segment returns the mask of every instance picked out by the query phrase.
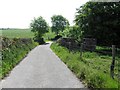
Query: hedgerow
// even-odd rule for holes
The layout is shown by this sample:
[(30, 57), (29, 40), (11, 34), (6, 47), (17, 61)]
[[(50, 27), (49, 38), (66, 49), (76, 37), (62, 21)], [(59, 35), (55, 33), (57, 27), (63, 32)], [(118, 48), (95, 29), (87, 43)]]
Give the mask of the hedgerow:
[(9, 39), (4, 37), (3, 39), (2, 37), (2, 48), (1, 53), (2, 51), (2, 65), (0, 67), (0, 78), (3, 78), (8, 75), (11, 70), (23, 59), (30, 50), (34, 48), (37, 44), (32, 41), (32, 39), (24, 39), (26, 38), (22, 39), (13, 38), (15, 39)]

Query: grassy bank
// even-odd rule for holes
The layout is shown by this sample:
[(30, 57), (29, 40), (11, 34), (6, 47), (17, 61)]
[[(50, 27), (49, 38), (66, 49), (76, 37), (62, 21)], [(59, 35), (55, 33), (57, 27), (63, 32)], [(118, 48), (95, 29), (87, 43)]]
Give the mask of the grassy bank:
[(0, 36), (11, 38), (33, 38), (34, 37), (34, 33), (33, 32), (32, 33), (30, 29), (18, 29), (14, 30), (0, 30)]
[(1, 64), (3, 65), (0, 65), (0, 71), (1, 69), (0, 74), (0, 78), (4, 78), (18, 63), (23, 59), (30, 50), (37, 46), (37, 43), (35, 43), (30, 39), (12, 39), (4, 38), (2, 42), (2, 47), (3, 47), (1, 51), (2, 53), (2, 60)]
[(66, 48), (58, 45), (59, 44), (54, 43), (51, 45), (51, 49), (55, 52), (68, 67), (72, 71), (76, 74), (76, 76), (82, 80), (84, 84), (90, 88), (118, 88), (118, 60), (120, 60), (120, 57), (117, 56), (116, 60), (115, 73), (115, 79), (112, 79), (110, 76), (109, 70), (111, 62), (111, 58), (112, 58), (111, 56), (99, 54), (95, 52), (83, 52), (83, 56), (84, 57), (80, 58), (80, 52), (74, 52), (70, 51)]

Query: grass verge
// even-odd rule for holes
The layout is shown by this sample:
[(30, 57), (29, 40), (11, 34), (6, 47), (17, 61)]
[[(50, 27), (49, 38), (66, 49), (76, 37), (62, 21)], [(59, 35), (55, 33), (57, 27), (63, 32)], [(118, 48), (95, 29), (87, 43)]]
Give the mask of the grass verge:
[(1, 52), (2, 52), (2, 61), (0, 63), (1, 64), (0, 67), (0, 78), (2, 79), (9, 74), (10, 71), (23, 59), (30, 50), (37, 46), (37, 43), (33, 42), (30, 38), (29, 40), (25, 39), (22, 41), (19, 39), (13, 40), (14, 43), (9, 46), (7, 46), (8, 44), (7, 43), (12, 39), (4, 39), (7, 41), (4, 41), (3, 46), (3, 48)]
[(95, 52), (85, 52), (84, 51), (83, 56), (80, 60), (80, 53), (78, 52), (74, 52), (70, 51), (66, 48), (58, 45), (57, 43), (53, 43), (51, 46), (51, 48), (62, 61), (67, 65), (69, 69), (75, 73), (78, 78), (82, 80), (83, 84), (84, 82), (86, 86), (90, 88), (118, 88), (118, 58), (120, 61), (120, 58), (117, 57), (115, 69), (115, 75), (116, 73), (115, 79), (113, 79), (111, 78), (109, 73), (109, 69), (111, 62), (111, 58), (112, 58), (111, 56), (101, 55), (100, 55)]

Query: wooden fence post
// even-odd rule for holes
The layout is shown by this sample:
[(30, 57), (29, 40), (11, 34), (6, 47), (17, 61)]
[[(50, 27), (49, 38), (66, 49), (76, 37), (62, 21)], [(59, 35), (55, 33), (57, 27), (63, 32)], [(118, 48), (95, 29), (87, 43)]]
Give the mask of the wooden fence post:
[(81, 43), (80, 53), (80, 57), (82, 60), (82, 56), (83, 48), (83, 43)]
[(70, 47), (71, 43), (70, 41), (69, 44), (69, 51), (70, 53), (71, 45)]
[(110, 69), (110, 74), (113, 79), (114, 79), (114, 72), (115, 60), (115, 45), (112, 45), (112, 61)]

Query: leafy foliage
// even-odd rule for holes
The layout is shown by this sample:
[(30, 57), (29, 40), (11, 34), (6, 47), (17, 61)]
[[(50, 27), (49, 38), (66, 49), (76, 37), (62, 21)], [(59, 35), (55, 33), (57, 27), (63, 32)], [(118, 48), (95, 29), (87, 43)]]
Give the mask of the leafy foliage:
[(61, 33), (65, 28), (69, 26), (69, 24), (68, 20), (61, 15), (55, 15), (51, 17), (52, 22), (51, 20), (52, 23), (52, 27), (51, 27), (53, 32), (55, 32), (57, 36), (61, 30)]
[(105, 45), (109, 45), (114, 44), (120, 45), (120, 32), (119, 34), (120, 26), (119, 28), (120, 24), (120, 12), (119, 14), (120, 10), (120, 3), (116, 2), (88, 2), (82, 6), (81, 7), (77, 9), (76, 18), (75, 16), (75, 21), (76, 25), (78, 25), (81, 29), (83, 32), (83, 37), (92, 37), (97, 38), (99, 44), (103, 44), (104, 43)]
[(48, 41), (54, 38), (55, 38), (56, 34), (55, 33), (51, 31), (51, 30), (50, 28), (49, 32), (45, 33), (43, 36), (44, 39)]
[(44, 17), (39, 16), (41, 17), (35, 18), (34, 19), (30, 25), (31, 29), (31, 31), (35, 33), (35, 38), (34, 39), (39, 41), (40, 40), (41, 42), (43, 34), (46, 34), (44, 33), (48, 32), (49, 28), (47, 22), (42, 18)]
[(72, 26), (70, 27), (65, 29), (61, 34), (63, 37), (67, 37), (75, 39), (77, 42), (81, 42), (81, 37), (82, 39), (81, 35), (82, 37), (82, 32), (80, 28), (78, 27), (80, 26), (74, 25), (76, 26)]

